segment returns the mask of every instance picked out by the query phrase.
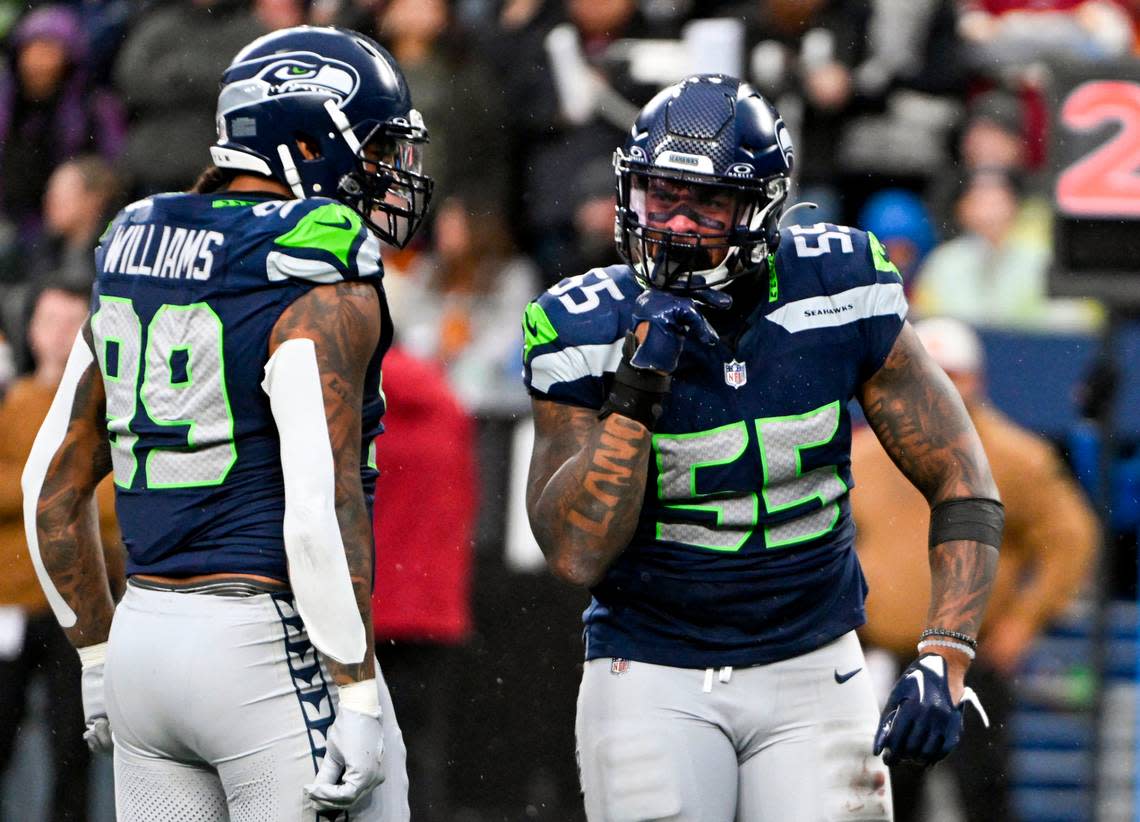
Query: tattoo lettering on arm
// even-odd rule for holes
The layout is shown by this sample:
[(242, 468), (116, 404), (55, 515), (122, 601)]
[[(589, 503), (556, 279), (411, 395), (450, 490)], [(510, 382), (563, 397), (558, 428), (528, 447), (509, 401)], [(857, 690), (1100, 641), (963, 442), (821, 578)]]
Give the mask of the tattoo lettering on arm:
[[(615, 415), (617, 431), (612, 433), (603, 429), (583, 482), (583, 490), (590, 496), (588, 510), (574, 508), (569, 511), (568, 523), (594, 537), (603, 537), (611, 526), (622, 500), (621, 492), (632, 484), (637, 452), (637, 441), (642, 438), (645, 429), (635, 422)], [(591, 517), (601, 515), (600, 521)]]
[[(104, 387), (97, 362), (92, 362), (81, 376), (77, 386), (67, 433), (48, 468), (37, 505), (36, 522), (40, 550), (44, 565), (52, 581), (76, 616), (76, 624), (66, 630), (67, 637), (76, 648), (107, 641), (114, 608), (99, 532), (94, 496), (97, 485), (111, 470), (111, 457), (106, 428)], [(90, 346), (90, 330), (85, 327), (85, 335)]]
[(535, 446), (531, 461), (527, 503), (529, 518), (536, 537), (555, 574), (568, 581), (588, 586), (597, 583), (634, 535), (644, 495), (652, 435), (642, 424), (615, 413), (599, 421), (596, 411), (534, 399)]
[[(968, 497), (998, 499), (998, 494), (983, 447), (959, 394), (943, 371), (931, 360), (910, 325), (906, 323), (883, 367), (862, 386), (860, 400), (869, 423), (895, 464), (933, 506), (945, 500)], [(930, 625), (977, 635), (997, 567), (997, 547), (966, 540), (941, 543), (930, 550), (932, 596), (928, 617)]]
[(288, 339), (309, 339), (313, 341), (321, 380), (330, 442), (334, 458), (336, 513), (356, 601), (365, 629), (367, 648), (363, 662), (347, 666), (327, 658), (328, 667), (337, 685), (369, 679), (374, 676), (371, 594), (374, 556), (372, 526), (365, 501), (361, 477), (361, 420), (363, 388), (366, 370), (380, 338), (381, 315), (378, 295), (374, 287), (365, 283), (339, 283), (315, 288), (294, 302), (282, 315), (275, 326), (270, 343), (270, 355)]

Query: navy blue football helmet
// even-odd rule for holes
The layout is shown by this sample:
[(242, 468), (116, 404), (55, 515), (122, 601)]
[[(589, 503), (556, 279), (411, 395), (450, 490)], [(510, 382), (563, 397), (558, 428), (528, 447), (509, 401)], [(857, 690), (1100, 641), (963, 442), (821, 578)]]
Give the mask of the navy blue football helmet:
[(433, 188), (432, 179), (422, 173), (421, 152), (429, 137), (421, 116), (412, 106), (409, 89), (400, 68), (390, 54), (367, 36), (337, 28), (300, 26), (263, 35), (240, 51), (223, 74), (217, 109), (218, 142), (210, 150), (216, 166), (266, 175), (288, 186), (297, 197), (322, 196), (338, 199), (356, 210), (380, 239), (403, 248), (423, 221)]
[[(619, 252), (645, 286), (684, 291), (718, 286), (759, 271), (767, 255), (774, 251), (779, 239), (778, 226), (788, 192), (793, 164), (793, 150), (788, 131), (775, 108), (749, 85), (726, 75), (694, 75), (658, 93), (640, 112), (625, 143), (614, 155), (617, 196), (615, 240)], [(689, 201), (723, 207), (724, 220), (706, 219), (695, 209), (684, 210), (678, 191)], [(704, 226), (705, 231), (662, 228), (677, 209), (692, 219), (691, 226)]]

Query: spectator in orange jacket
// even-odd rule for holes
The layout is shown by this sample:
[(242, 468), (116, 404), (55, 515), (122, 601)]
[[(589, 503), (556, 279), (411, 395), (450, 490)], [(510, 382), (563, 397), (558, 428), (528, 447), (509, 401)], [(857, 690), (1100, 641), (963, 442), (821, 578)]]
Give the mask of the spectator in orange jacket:
[[(915, 323), (915, 330), (936, 362), (946, 371), (961, 393), (985, 449), (1006, 510), (1006, 523), (998, 570), (981, 632), (977, 659), (968, 676), (989, 714), (992, 728), (964, 733), (960, 747), (947, 763), (955, 775), (967, 821), (1015, 819), (1008, 797), (1007, 719), (1013, 704), (1011, 684), (1034, 639), (1072, 600), (1084, 580), (1098, 541), (1097, 521), (1085, 498), (1048, 442), (1017, 425), (986, 404), (982, 347), (975, 333), (966, 324), (947, 318), (932, 318)], [(927, 560), (928, 506), (893, 465), (870, 430), (861, 430), (853, 435), (852, 462), (856, 485), (850, 497), (857, 530), (856, 547), (870, 590), (867, 602), (867, 623), (861, 633), (864, 643), (909, 661), (914, 655), (913, 643), (923, 628), (931, 588)], [(892, 769), (896, 822), (919, 819), (923, 773), (905, 766)]]

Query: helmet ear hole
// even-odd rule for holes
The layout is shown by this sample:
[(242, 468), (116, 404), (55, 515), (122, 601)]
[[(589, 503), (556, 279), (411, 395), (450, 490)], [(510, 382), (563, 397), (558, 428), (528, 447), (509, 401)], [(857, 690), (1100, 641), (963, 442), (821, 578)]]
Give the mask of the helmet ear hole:
[(316, 160), (322, 158), (322, 153), (319, 141), (307, 134), (300, 132), (295, 132), (293, 136), (296, 145), (301, 154), (302, 158), (306, 161)]

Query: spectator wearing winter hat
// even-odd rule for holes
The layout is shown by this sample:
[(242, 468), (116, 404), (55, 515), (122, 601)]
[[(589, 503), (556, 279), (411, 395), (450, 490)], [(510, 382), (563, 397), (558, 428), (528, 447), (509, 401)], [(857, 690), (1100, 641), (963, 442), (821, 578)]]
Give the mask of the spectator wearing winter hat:
[(931, 249), (935, 246), (937, 239), (926, 207), (917, 195), (904, 189), (888, 188), (875, 193), (866, 201), (858, 217), (858, 227), (871, 232), (884, 244), (890, 260), (898, 267), (908, 292), (919, 267)]
[(120, 203), (120, 182), (109, 162), (96, 155), (84, 155), (59, 164), (49, 178), (42, 207), (43, 223), (41, 236), (35, 244), (25, 243), (18, 260), (12, 265), (24, 278), (6, 283), (0, 305), (0, 325), (10, 334), (12, 352), (20, 371), (27, 371), (32, 365), (32, 352), (24, 342), (26, 324), (30, 316), (31, 301), (46, 282), (79, 293), (88, 293), (95, 278), (94, 250), (99, 236)]
[(47, 5), (32, 10), (15, 25), (10, 38), (7, 64), (0, 76), (0, 166), (6, 170), (0, 183), (0, 214), (15, 225), (24, 241), (38, 234), (40, 227), (40, 210), (49, 177), (58, 163), (84, 153), (96, 153), (111, 161), (120, 154), (126, 138), (126, 120), (122, 106), (108, 91), (90, 88), (86, 67), (87, 39), (78, 13), (63, 5)]

